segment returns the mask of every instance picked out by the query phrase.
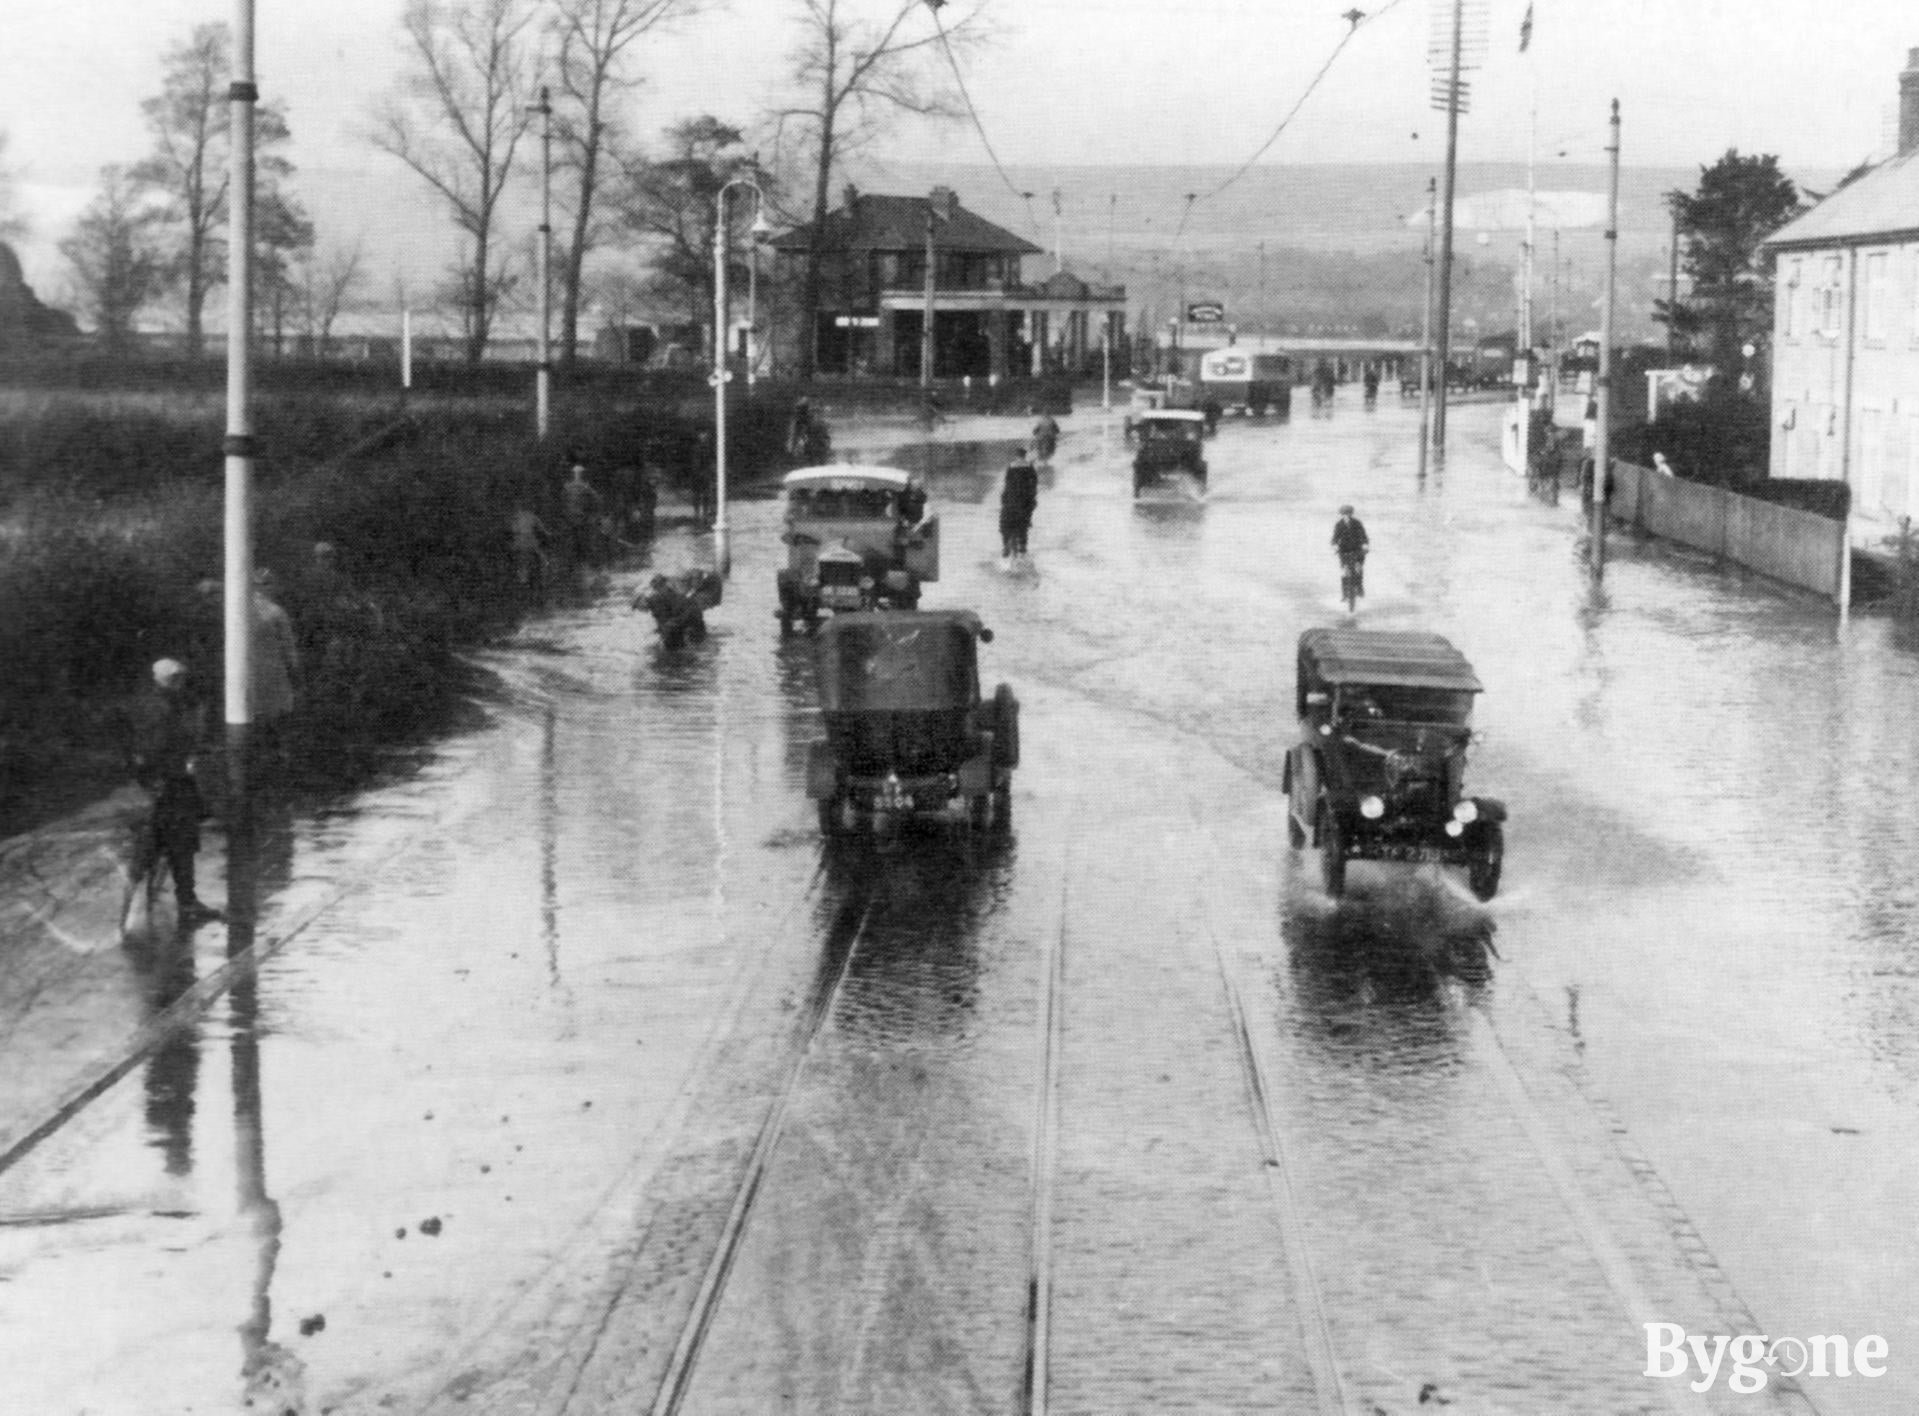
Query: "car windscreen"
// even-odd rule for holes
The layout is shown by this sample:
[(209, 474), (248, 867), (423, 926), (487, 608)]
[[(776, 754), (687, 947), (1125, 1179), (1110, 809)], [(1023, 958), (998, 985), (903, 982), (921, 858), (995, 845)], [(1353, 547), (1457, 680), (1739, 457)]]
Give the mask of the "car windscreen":
[(1474, 694), (1466, 691), (1396, 685), (1348, 685), (1340, 687), (1338, 711), (1341, 717), (1356, 722), (1371, 720), (1462, 726), (1470, 723)]
[(888, 517), (894, 513), (894, 493), (889, 489), (793, 488), (788, 492), (788, 512), (791, 516), (808, 519), (871, 519)]
[(963, 707), (973, 702), (975, 669), (971, 634), (964, 626), (947, 622), (924, 622), (902, 615), (897, 621), (850, 626), (842, 622), (829, 625), (820, 642), (820, 680), (823, 706), (830, 711), (899, 711)]

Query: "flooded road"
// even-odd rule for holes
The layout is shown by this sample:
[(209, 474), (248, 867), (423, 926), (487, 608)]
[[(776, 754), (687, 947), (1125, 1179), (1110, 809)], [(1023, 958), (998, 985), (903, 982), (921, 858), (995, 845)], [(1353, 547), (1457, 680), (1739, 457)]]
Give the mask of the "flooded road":
[[(421, 771), (318, 820), (287, 815), (262, 827), (263, 959), (0, 1175), (0, 1409), (55, 1413), (482, 1411), (1412, 1411), (1441, 1398), (1468, 1412), (1903, 1411), (1919, 1407), (1919, 1254), (1909, 1177), (1919, 1144), (1914, 781), (1919, 654), (1884, 622), (1856, 621), (1665, 548), (1615, 541), (1603, 590), (1588, 584), (1574, 500), (1547, 506), (1497, 464), (1497, 409), (1456, 408), (1450, 465), (1416, 480), (1410, 406), (1226, 426), (1209, 446), (1209, 496), (1132, 500), (1123, 449), (1082, 413), (1042, 488), (1030, 567), (1003, 568), (994, 523), (997, 467), (957, 448), (934, 460), (944, 573), (925, 603), (975, 608), (996, 632), (981, 673), (1020, 692), (1024, 747), (1007, 837), (930, 824), (891, 844), (823, 847), (803, 790), (807, 744), (820, 733), (807, 641), (781, 641), (773, 613), (778, 507), (735, 508), (733, 575), (706, 644), (668, 653), (626, 602), (646, 565), (488, 654), (487, 726), (446, 744)], [(1283, 793), (1298, 632), (1344, 619), (1328, 532), (1340, 502), (1355, 502), (1374, 542), (1359, 624), (1446, 633), (1485, 680), (1470, 785), (1510, 803), (1505, 886), (1487, 908), (1434, 870), (1356, 864), (1337, 907), (1286, 843)], [(1647, 1323), (1691, 1334), (1884, 1339), (1884, 1375), (1801, 1375), (1785, 1348), (1756, 1393), (1733, 1387), (1734, 1367), (1649, 1378)], [(226, 938), (146, 945), (112, 1014), (122, 1032), (220, 975)], [(671, 527), (653, 550), (658, 569), (699, 564), (708, 538)]]

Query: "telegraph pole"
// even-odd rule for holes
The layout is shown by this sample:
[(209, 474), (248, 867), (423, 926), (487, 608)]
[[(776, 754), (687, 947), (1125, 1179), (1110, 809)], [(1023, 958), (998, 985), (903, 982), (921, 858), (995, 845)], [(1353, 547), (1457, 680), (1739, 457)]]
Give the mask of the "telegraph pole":
[(253, 0), (236, 0), (232, 73), (229, 89), (230, 124), (227, 375), (224, 512), (224, 617), (225, 663), (224, 703), (231, 792), (243, 818), (250, 808), (248, 762), (252, 721), (253, 595), (252, 480), (256, 450), (251, 409), (251, 266), (254, 219), (254, 113), (259, 94), (254, 79)]
[(1444, 462), (1446, 434), (1446, 384), (1450, 355), (1450, 309), (1456, 167), (1461, 87), (1463, 0), (1452, 0), (1449, 76), (1447, 82), (1447, 141), (1443, 180), (1443, 214), (1440, 227), (1437, 330), (1438, 382), (1431, 436), (1437, 461)]
[(935, 294), (936, 290), (936, 262), (935, 231), (937, 216), (936, 203), (932, 195), (928, 195), (925, 234), (925, 266), (920, 380), (923, 409), (930, 409), (930, 396), (933, 378)]
[(1667, 350), (1669, 367), (1678, 363), (1678, 344), (1676, 323), (1677, 289), (1680, 260), (1679, 250), (1680, 230), (1680, 219), (1679, 192), (1668, 193), (1668, 200), (1671, 211), (1671, 245), (1669, 253), (1668, 318)]
[(1612, 354), (1617, 241), (1620, 143), (1620, 120), (1618, 99), (1612, 100), (1609, 139), (1609, 183), (1607, 224), (1604, 236), (1606, 244), (1606, 272), (1600, 336), (1599, 364), (1596, 380), (1596, 431), (1592, 493), (1591, 570), (1595, 583), (1603, 579), (1610, 453)]
[(1434, 179), (1429, 178), (1427, 186), (1428, 208), (1428, 228), (1424, 252), (1425, 280), (1420, 359), (1420, 399), (1419, 450), (1417, 466), (1418, 476), (1423, 482), (1427, 469), (1432, 383), (1432, 328), (1434, 284), (1434, 246), (1437, 215), (1437, 205)]

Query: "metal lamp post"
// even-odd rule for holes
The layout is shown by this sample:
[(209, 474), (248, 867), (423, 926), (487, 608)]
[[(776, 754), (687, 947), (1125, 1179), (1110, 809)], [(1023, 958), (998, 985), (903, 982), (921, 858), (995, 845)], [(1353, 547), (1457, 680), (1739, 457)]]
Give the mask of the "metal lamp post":
[(549, 434), (551, 385), (550, 318), (552, 225), (551, 220), (551, 174), (552, 108), (549, 89), (543, 86), (540, 91), (540, 103), (532, 110), (542, 118), (542, 184), (538, 258), (538, 354), (536, 376), (536, 437), (543, 442)]
[(727, 365), (727, 319), (728, 305), (726, 285), (728, 240), (727, 193), (735, 187), (743, 187), (754, 193), (755, 207), (753, 234), (757, 239), (771, 231), (764, 218), (764, 192), (749, 178), (734, 178), (723, 184), (716, 195), (716, 214), (714, 240), (715, 306), (713, 342), (713, 369), (710, 377), (715, 397), (715, 491), (714, 552), (715, 568), (723, 579), (730, 573), (730, 550), (727, 514), (725, 393), (730, 374)]
[(227, 384), (224, 486), (224, 624), (225, 658), (224, 704), (230, 769), (244, 837), (250, 810), (249, 746), (253, 720), (251, 673), (254, 649), (252, 601), (253, 559), (252, 491), (256, 445), (252, 412), (252, 262), (254, 223), (254, 144), (257, 89), (254, 72), (254, 0), (235, 0), (233, 71), (228, 94), (231, 130), (229, 186)]

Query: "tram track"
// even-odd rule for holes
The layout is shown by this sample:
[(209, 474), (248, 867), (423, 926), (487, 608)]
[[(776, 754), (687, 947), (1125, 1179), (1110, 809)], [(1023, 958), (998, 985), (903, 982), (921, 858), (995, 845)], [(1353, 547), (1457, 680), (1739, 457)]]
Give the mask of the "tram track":
[(1306, 1361), (1310, 1373), (1318, 1416), (1349, 1416), (1354, 1410), (1340, 1368), (1325, 1297), (1318, 1280), (1303, 1219), (1297, 1180), (1273, 1110), (1276, 1082), (1257, 1042), (1238, 977), (1213, 921), (1207, 888), (1200, 893), (1199, 912), (1225, 992), (1254, 1126), (1259, 1140), (1269, 1200), (1279, 1230)]
[(1047, 937), (1047, 953), (1043, 962), (1038, 1013), (1039, 1053), (1036, 1078), (1031, 1167), (1032, 1212), (1021, 1411), (1027, 1416), (1048, 1416), (1050, 1392), (1050, 1327), (1054, 1268), (1053, 1209), (1057, 1177), (1061, 1103), (1060, 1088), (1064, 1034), (1064, 977), (1069, 865), (1062, 867), (1057, 918)]
[[(655, 1383), (619, 1393), (619, 1404), (660, 1416), (672, 1416), (700, 1405), (695, 1398), (714, 1331), (720, 1326), (757, 1218), (791, 1187), (803, 1190), (821, 1177), (811, 1174), (778, 1175), (782, 1162), (807, 1167), (799, 1148), (786, 1147), (791, 1121), (814, 1074), (863, 954), (900, 921), (883, 921), (876, 889), (871, 882), (841, 905), (834, 923), (816, 945), (832, 963), (829, 981), (815, 992), (792, 1034), (779, 1069), (759, 1091), (766, 1100), (748, 1154), (731, 1177), (717, 1231), (704, 1243), (699, 1281), (686, 1308), (674, 1318), (670, 1354)], [(1048, 1409), (1048, 1317), (1052, 1299), (1053, 1242), (1050, 1223), (1057, 1176), (1060, 1111), (1059, 1082), (1064, 1020), (1066, 870), (1062, 867), (1038, 976), (1033, 1039), (1034, 1081), (1027, 1170), (1029, 1225), (1020, 1365), (1017, 1375), (1019, 1410), (1037, 1414)], [(856, 1323), (864, 1343), (885, 1283), (873, 1266), (883, 1266), (908, 1220), (890, 1210), (863, 1212), (857, 1227), (871, 1251), (861, 1289), (874, 1288), (861, 1302)], [(558, 1411), (601, 1410), (609, 1393), (607, 1383), (576, 1377)], [(923, 1155), (939, 1126), (933, 1123), (909, 1138), (901, 1170), (923, 1183), (928, 1168)], [(1003, 1409), (998, 1400), (976, 1383), (970, 1403), (975, 1410)], [(1001, 1322), (1020, 1320), (1010, 1308), (1001, 1310)], [(582, 1360), (605, 1365), (608, 1352)]]
[(785, 1127), (791, 1106), (806, 1076), (815, 1047), (843, 991), (855, 955), (870, 923), (875, 902), (870, 891), (841, 911), (841, 921), (852, 918), (830, 986), (817, 991), (806, 1014), (795, 1049), (764, 1118), (687, 1317), (682, 1325), (650, 1410), (651, 1416), (675, 1416), (682, 1408), (691, 1387), (706, 1339), (726, 1295), (728, 1282)]

